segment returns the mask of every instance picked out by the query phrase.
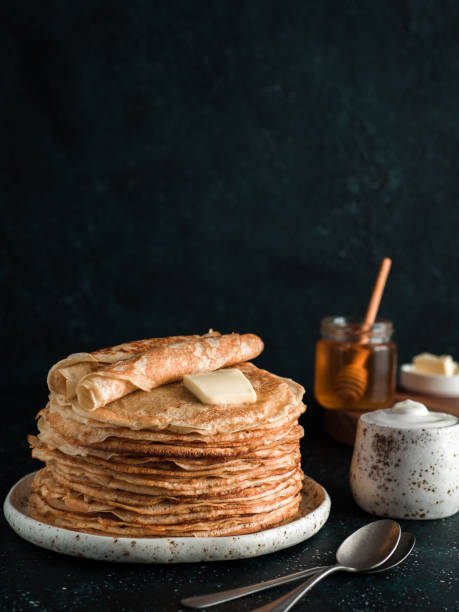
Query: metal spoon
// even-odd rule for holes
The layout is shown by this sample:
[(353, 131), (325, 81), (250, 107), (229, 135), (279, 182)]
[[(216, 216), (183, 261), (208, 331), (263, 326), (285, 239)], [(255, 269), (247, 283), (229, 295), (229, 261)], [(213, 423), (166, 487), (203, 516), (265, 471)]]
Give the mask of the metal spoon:
[[(271, 588), (299, 580), (313, 575), (319, 571), (324, 569), (328, 566), (318, 566), (288, 575), (270, 580), (246, 586), (204, 595), (187, 598), (182, 600), (180, 603), (186, 607), (197, 609), (202, 609), (239, 598)], [(390, 557), (381, 565), (364, 573), (376, 573), (385, 571), (391, 569), (404, 561), (411, 552), (415, 544), (415, 538), (413, 534), (406, 532), (402, 532), (398, 546)]]
[(337, 571), (362, 572), (371, 570), (383, 564), (396, 549), (400, 539), (401, 533), (399, 524), (394, 521), (387, 519), (371, 523), (361, 528), (348, 537), (339, 547), (336, 556), (338, 563), (320, 571), (303, 583), (285, 595), (264, 606), (258, 608), (251, 612), (287, 612), (316, 584), (326, 576)]

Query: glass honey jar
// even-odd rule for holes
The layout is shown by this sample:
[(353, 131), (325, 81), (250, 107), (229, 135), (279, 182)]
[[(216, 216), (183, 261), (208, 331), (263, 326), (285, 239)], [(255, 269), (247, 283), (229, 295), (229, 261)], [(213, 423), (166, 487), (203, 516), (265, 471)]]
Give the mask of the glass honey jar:
[(396, 344), (391, 340), (393, 333), (392, 321), (380, 319), (370, 326), (365, 326), (364, 321), (348, 317), (325, 317), (321, 323), (321, 338), (316, 342), (314, 395), (317, 400), (323, 407), (336, 410), (345, 409), (369, 411), (386, 407), (392, 405), (395, 389), (397, 358)]

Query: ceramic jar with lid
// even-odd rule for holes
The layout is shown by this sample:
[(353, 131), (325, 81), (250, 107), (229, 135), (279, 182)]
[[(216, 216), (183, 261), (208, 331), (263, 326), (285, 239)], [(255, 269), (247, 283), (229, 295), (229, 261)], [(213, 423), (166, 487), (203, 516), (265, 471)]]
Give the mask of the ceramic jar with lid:
[(459, 508), (459, 419), (451, 414), (428, 411), (424, 405), (410, 400), (397, 403), (393, 408), (380, 410), (363, 414), (359, 419), (350, 473), (350, 482), (353, 495), (358, 505), (368, 512), (379, 516), (409, 519), (431, 519), (444, 518), (455, 514)]

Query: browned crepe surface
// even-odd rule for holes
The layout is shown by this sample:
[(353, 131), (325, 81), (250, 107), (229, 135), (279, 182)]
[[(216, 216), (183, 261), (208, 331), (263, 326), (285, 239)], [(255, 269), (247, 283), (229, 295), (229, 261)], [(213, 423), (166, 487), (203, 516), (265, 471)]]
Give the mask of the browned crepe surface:
[(147, 391), (182, 379), (184, 375), (215, 370), (254, 358), (263, 351), (263, 343), (259, 337), (253, 334), (241, 335), (234, 333), (221, 336), (206, 336), (177, 343), (170, 343), (165, 346), (152, 349), (146, 352), (104, 367), (85, 375), (76, 385), (76, 395), (81, 408), (91, 411), (130, 394), (137, 389)]
[[(91, 419), (117, 427), (126, 427), (133, 430), (145, 429), (154, 430), (166, 430), (179, 433), (195, 432), (210, 435), (262, 428), (264, 424), (280, 423), (284, 419), (298, 413), (298, 406), (304, 393), (302, 386), (288, 379), (276, 376), (249, 363), (243, 363), (232, 366), (239, 369), (250, 381), (257, 395), (257, 401), (251, 404), (221, 405), (211, 405), (203, 404), (180, 382), (164, 385), (149, 391), (137, 391), (89, 413)], [(83, 415), (88, 414), (76, 404), (72, 404), (73, 410)], [(50, 401), (60, 403), (60, 397), (52, 397)]]
[[(115, 346), (102, 349), (89, 353), (75, 353), (58, 362), (50, 369), (47, 380), (50, 391), (61, 394), (67, 399), (75, 397), (76, 386), (80, 379), (87, 374), (104, 366), (122, 361), (156, 348), (162, 348), (171, 344), (176, 344), (200, 338), (199, 334), (187, 336), (176, 336), (161, 338), (154, 338), (123, 343)], [(219, 336), (220, 334), (211, 330), (207, 336)]]

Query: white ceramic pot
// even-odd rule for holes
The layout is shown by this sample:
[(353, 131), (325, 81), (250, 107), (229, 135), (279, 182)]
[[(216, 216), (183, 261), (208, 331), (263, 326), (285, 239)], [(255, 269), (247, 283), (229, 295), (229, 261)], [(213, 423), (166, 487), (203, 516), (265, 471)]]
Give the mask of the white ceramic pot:
[(408, 400), (395, 405), (392, 409), (376, 411), (364, 414), (359, 419), (350, 473), (350, 480), (353, 496), (358, 505), (369, 513), (387, 517), (411, 519), (435, 519), (449, 517), (459, 510), (459, 420), (453, 415), (431, 412), (421, 404)]

